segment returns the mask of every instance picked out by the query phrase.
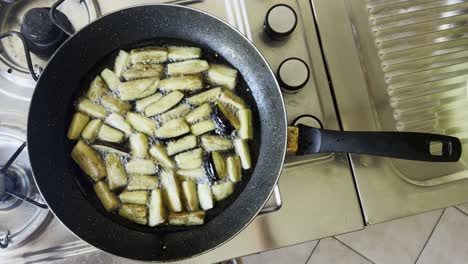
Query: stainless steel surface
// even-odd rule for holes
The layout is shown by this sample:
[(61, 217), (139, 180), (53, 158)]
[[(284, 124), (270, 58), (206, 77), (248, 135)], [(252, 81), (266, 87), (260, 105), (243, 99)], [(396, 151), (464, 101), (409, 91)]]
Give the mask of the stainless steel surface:
[(464, 145), (465, 152), (460, 162), (452, 164), (436, 164), (371, 157), (363, 155), (350, 155), (367, 223), (371, 224), (458, 204), (468, 201), (468, 181), (464, 180), (468, 175), (466, 164), (468, 152), (466, 148), (468, 128), (465, 123), (468, 116), (466, 62), (466, 36), (468, 32), (466, 25), (466, 1), (361, 1), (343, 0), (335, 1), (313, 0), (314, 9), (344, 130), (388, 130), (434, 132), (460, 137)]
[[(363, 228), (363, 221), (348, 161), (346, 155), (313, 155), (302, 157), (288, 157), (279, 184), (281, 196), (272, 196), (266, 209), (274, 212), (258, 216), (247, 228), (232, 240), (219, 248), (185, 263), (210, 263), (312, 240), (319, 238), (352, 231)], [(204, 10), (225, 20), (245, 34), (263, 53), (275, 71), (281, 62), (290, 57), (302, 58), (310, 67), (311, 77), (305, 87), (298, 94), (284, 94), (289, 123), (300, 114), (312, 114), (320, 118), (327, 129), (339, 129), (338, 121), (335, 112), (314, 23), (310, 3), (305, 1), (286, 0), (282, 1), (258, 0), (253, 1), (237, 0), (208, 0), (191, 6)], [(63, 263), (70, 261), (92, 263), (99, 262), (128, 262), (100, 251), (78, 239), (65, 228), (57, 219), (53, 218), (43, 229), (39, 236), (29, 243), (18, 249), (4, 254), (0, 253), (1, 263), (22, 263), (28, 261), (47, 261), (75, 256), (69, 260), (64, 258)], [(276, 3), (285, 3), (294, 8), (300, 19), (295, 30), (287, 40), (272, 42), (263, 33), (264, 14)], [(132, 5), (147, 3), (158, 3), (164, 1), (131, 1), (97, 0), (97, 10), (104, 14)], [(28, 103), (18, 104), (11, 98), (0, 97), (0, 111), (4, 100), (6, 107), (12, 107), (25, 114)], [(11, 84), (0, 77), (0, 87)], [(280, 210), (274, 211), (280, 206)]]

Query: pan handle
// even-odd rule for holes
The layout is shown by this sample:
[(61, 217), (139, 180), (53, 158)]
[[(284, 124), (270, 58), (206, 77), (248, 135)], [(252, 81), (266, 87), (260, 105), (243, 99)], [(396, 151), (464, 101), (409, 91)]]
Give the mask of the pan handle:
[(38, 81), (38, 75), (35, 73), (31, 58), (30, 51), (27, 41), (21, 33), (16, 31), (11, 31), (9, 32), (1, 33), (0, 36), (0, 40), (4, 38), (14, 36), (20, 39), (23, 45), (23, 49), (24, 49), (26, 60), (29, 71), (34, 81)]
[[(412, 160), (439, 162), (455, 162), (459, 160), (462, 152), (462, 147), (459, 139), (454, 137), (435, 134), (408, 132), (351, 132), (326, 130), (310, 127), (299, 123), (296, 127), (288, 127), (288, 152), (299, 155), (334, 152), (339, 153), (353, 153)], [(431, 146), (439, 146), (438, 150), (431, 151)]]

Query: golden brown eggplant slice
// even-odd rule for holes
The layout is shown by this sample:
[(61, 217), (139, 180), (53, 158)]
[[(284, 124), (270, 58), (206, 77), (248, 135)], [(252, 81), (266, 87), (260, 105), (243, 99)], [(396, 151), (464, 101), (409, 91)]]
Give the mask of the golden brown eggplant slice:
[(100, 181), (94, 184), (94, 190), (98, 198), (101, 202), (104, 208), (108, 211), (112, 211), (118, 208), (119, 204), (120, 204), (118, 199), (116, 195), (111, 191), (110, 190), (107, 184), (103, 181)]
[(82, 141), (78, 141), (72, 151), (71, 155), (73, 159), (85, 173), (89, 176), (96, 182), (103, 178), (107, 176), (106, 170), (104, 162), (98, 154), (97, 152), (87, 145)]
[(73, 116), (72, 120), (69, 127), (67, 135), (67, 139), (74, 140), (78, 139), (83, 130), (88, 123), (90, 119), (88, 116), (79, 112), (76, 112)]
[(139, 224), (146, 225), (148, 222), (147, 215), (148, 217), (148, 211), (146, 206), (129, 204), (123, 204), (119, 210), (119, 215), (132, 221)]

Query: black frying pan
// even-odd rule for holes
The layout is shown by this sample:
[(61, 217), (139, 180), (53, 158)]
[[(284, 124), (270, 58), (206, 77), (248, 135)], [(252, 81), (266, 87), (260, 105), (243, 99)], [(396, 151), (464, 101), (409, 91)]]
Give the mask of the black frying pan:
[[(168, 5), (148, 5), (122, 10), (103, 17), (87, 26), (64, 43), (52, 58), (39, 79), (31, 104), (28, 123), (28, 149), (35, 178), (43, 196), (56, 216), (77, 236), (98, 248), (121, 257), (143, 260), (168, 261), (192, 257), (212, 249), (226, 242), (238, 233), (251, 222), (266, 202), (276, 184), (282, 168), (287, 144), (287, 129), (285, 109), (279, 87), (269, 66), (259, 52), (244, 36), (228, 25), (215, 17), (191, 8)], [(171, 43), (202, 46), (206, 55), (215, 52), (240, 71), (242, 78), (237, 89), (254, 111), (255, 139), (251, 144), (254, 168), (247, 172), (233, 195), (208, 212), (206, 225), (197, 227), (169, 227), (149, 228), (132, 223), (105, 211), (93, 192), (91, 183), (70, 158), (72, 143), (65, 136), (73, 111), (73, 103), (95, 74), (112, 59), (120, 48), (128, 48), (150, 43), (159, 44)], [(291, 136), (287, 150), (301, 154), (324, 152), (353, 152), (426, 161), (457, 161), (461, 153), (461, 145), (457, 138), (429, 134), (403, 133), (338, 132), (322, 130), (299, 125), (297, 129), (291, 129), (298, 137)], [(429, 145), (433, 140), (443, 143), (442, 155), (436, 156), (430, 154)]]

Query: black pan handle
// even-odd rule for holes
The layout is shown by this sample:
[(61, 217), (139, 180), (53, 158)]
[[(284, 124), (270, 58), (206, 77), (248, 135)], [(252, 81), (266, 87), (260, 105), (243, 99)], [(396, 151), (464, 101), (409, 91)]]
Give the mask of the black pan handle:
[(11, 31), (9, 32), (1, 33), (0, 36), (0, 40), (4, 38), (13, 36), (18, 37), (21, 41), (22, 42), (28, 68), (33, 79), (36, 81), (38, 80), (38, 76), (35, 72), (33, 66), (31, 58), (30, 51), (28, 44), (25, 38), (20, 32), (15, 31)]
[[(407, 132), (350, 132), (326, 130), (311, 127), (298, 123), (297, 128), (288, 128), (296, 131), (297, 142), (295, 152), (297, 155), (301, 155), (317, 153), (353, 153), (404, 159), (437, 162), (455, 162), (459, 160), (462, 152), (462, 147), (459, 139), (454, 137), (435, 134)], [(431, 143), (437, 143), (441, 144), (441, 153), (435, 153), (431, 154), (430, 147)], [(288, 137), (288, 151), (291, 152), (290, 145), (293, 145), (294, 139)], [(289, 135), (294, 134), (289, 131)]]

